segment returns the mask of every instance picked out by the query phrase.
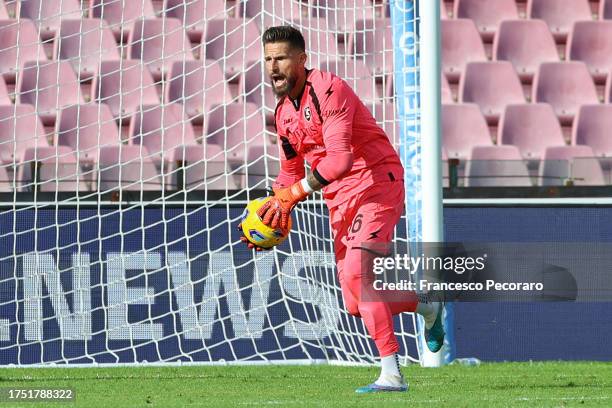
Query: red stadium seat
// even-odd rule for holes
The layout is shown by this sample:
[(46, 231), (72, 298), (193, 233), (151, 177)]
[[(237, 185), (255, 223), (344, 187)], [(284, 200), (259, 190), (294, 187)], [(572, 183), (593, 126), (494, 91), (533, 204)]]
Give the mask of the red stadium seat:
[(600, 157), (612, 157), (612, 137), (610, 137), (610, 129), (612, 129), (612, 105), (582, 105), (578, 112), (572, 128), (572, 145), (587, 145), (592, 148), (595, 156)]
[(16, 79), (16, 73), (22, 69), (25, 61), (36, 60), (41, 61), (47, 59), (41, 42), (37, 33), (36, 28), (32, 21), (25, 19), (17, 20), (10, 19), (6, 20), (0, 20), (0, 70), (9, 83), (14, 83)]
[(182, 185), (185, 190), (233, 190), (239, 188), (233, 175), (231, 173), (231, 169), (226, 161), (224, 151), (220, 146), (213, 144), (205, 144), (201, 145), (188, 145), (177, 147), (169, 168), (168, 182), (170, 189), (175, 189)]
[(573, 29), (568, 38), (567, 50), (566, 54), (570, 60), (584, 61), (587, 65), (591, 74), (596, 82), (603, 83), (605, 80), (612, 65), (612, 21), (581, 21), (575, 23)]
[(472, 20), (466, 19), (458, 19), (456, 20), (445, 20), (441, 22), (442, 63), (443, 71), (447, 78), (453, 82), (458, 81), (468, 62), (479, 61), (487, 61), (485, 49), (480, 36)]
[(151, 0), (90, 0), (89, 16), (95, 18), (100, 18), (106, 20), (116, 36), (127, 37), (136, 20), (156, 17), (154, 8)]
[(2, 105), (11, 104), (12, 102), (9, 96), (9, 93), (5, 82), (3, 78), (0, 75), (0, 104)]
[(54, 59), (68, 60), (71, 64), (75, 72), (81, 77), (88, 77), (96, 74), (102, 60), (115, 60), (122, 59), (112, 32), (106, 25), (104, 20), (96, 19), (81, 19), (79, 20), (62, 20), (58, 32), (55, 42)]
[(13, 177), (10, 177), (7, 172), (5, 168), (5, 167), (0, 164), (0, 192), (11, 192), (13, 188)]
[(547, 148), (544, 154), (544, 159), (540, 164), (539, 176), (541, 185), (546, 186), (559, 186), (566, 185), (569, 180), (574, 185), (605, 185), (602, 169), (591, 147), (582, 145), (575, 146), (559, 146)]
[(307, 50), (309, 57), (307, 63), (308, 67), (317, 68), (329, 60), (333, 60), (337, 59), (339, 54), (336, 37), (329, 29), (325, 19), (317, 18), (304, 18), (298, 21), (292, 22), (302, 33), (305, 39)]
[(31, 147), (26, 149), (23, 164), (18, 167), (17, 181), (20, 182), (22, 191), (33, 191), (37, 189), (44, 192), (70, 192), (89, 191), (88, 187), (80, 165), (74, 153), (70, 147), (64, 146), (52, 146), (48, 147)]
[(121, 143), (120, 135), (111, 111), (107, 105), (101, 104), (87, 104), (83, 105), (74, 105), (65, 107), (59, 112), (56, 124), (56, 144), (70, 147), (76, 154), (80, 163), (90, 165), (98, 162), (99, 150), (100, 147), (117, 145)]
[(263, 144), (265, 139), (263, 122), (261, 118), (259, 107), (251, 103), (239, 104), (220, 105), (210, 112), (207, 122), (207, 135), (208, 141), (221, 146), (226, 152), (228, 159), (238, 159), (244, 160), (249, 147), (255, 144)]
[(203, 34), (205, 31), (206, 21), (214, 18), (221, 19), (227, 16), (226, 1), (196, 0), (164, 0), (164, 10), (167, 17), (177, 18), (182, 21), (186, 31), (189, 36), (191, 41), (200, 42)]
[(227, 77), (236, 77), (244, 72), (247, 62), (262, 59), (262, 49), (260, 41), (260, 33), (253, 19), (247, 22), (239, 18), (227, 18), (225, 19), (213, 19), (208, 21), (205, 34), (202, 41), (200, 54), (208, 59), (218, 60), (221, 67)]
[(173, 103), (165, 106), (158, 105), (144, 105), (134, 114), (130, 123), (129, 135), (133, 144), (145, 146), (150, 154), (153, 161), (158, 164), (162, 161), (169, 161), (173, 158), (174, 151), (178, 146), (196, 144), (196, 138), (192, 125), (187, 116), (182, 105)]
[(574, 22), (584, 20), (592, 20), (592, 15), (589, 0), (528, 0), (527, 7), (528, 18), (533, 19), (543, 19), (547, 24), (556, 41), (561, 43), (565, 42), (567, 37), (573, 26)]
[(441, 99), (442, 103), (453, 103), (454, 101), (449, 83), (445, 75), (443, 73), (441, 76)]
[[(279, 173), (280, 169), (278, 146), (272, 145), (264, 145), (260, 144), (249, 147), (247, 155), (247, 165), (246, 169), (245, 180), (242, 184), (251, 188), (256, 188), (265, 189), (267, 180), (270, 185)], [(266, 178), (266, 168), (268, 171), (268, 178)]]
[(385, 2), (379, 2), (375, 3), (370, 0), (319, 0), (314, 2), (311, 6), (314, 17), (326, 18), (329, 27), (334, 31), (341, 33), (350, 33), (355, 31), (355, 25), (358, 20), (381, 18), (385, 18)]
[(98, 181), (99, 185), (99, 191), (103, 192), (120, 189), (126, 191), (157, 190), (161, 190), (161, 179), (158, 171), (146, 147), (138, 145), (119, 145), (117, 146), (105, 146), (100, 148)]
[(151, 74), (147, 69), (140, 61), (132, 60), (116, 60), (114, 61), (103, 61), (100, 67), (99, 74), (94, 78), (93, 87), (93, 92), (96, 101), (107, 104), (115, 118), (129, 118), (137, 109), (140, 105), (147, 104), (154, 104), (159, 103), (159, 99)]
[(203, 120), (203, 116), (213, 105), (217, 104), (230, 103), (232, 100), (232, 96), (220, 66), (215, 60), (196, 60), (192, 61), (175, 61), (172, 65), (168, 77), (168, 83), (165, 88), (166, 92), (165, 98), (166, 102), (178, 102), (184, 104), (186, 113), (192, 118), (195, 118), (198, 123)]
[(76, 0), (28, 0), (26, 1), (20, 1), (18, 6), (19, 16), (23, 19), (29, 19), (33, 21), (37, 27), (43, 39), (48, 39), (53, 37), (59, 28), (62, 19), (78, 19), (82, 18), (83, 14), (81, 7), (80, 1)]
[(499, 61), (503, 60), (510, 61), (513, 65), (522, 81), (527, 82), (531, 82), (540, 63), (545, 62), (555, 62), (559, 61), (559, 57), (553, 36), (551, 34), (545, 22), (541, 20), (509, 20), (507, 21), (502, 21), (493, 43), (493, 55), (494, 59)]
[(451, 104), (449, 105), (442, 105), (442, 141), (443, 147), (450, 158), (459, 158), (461, 161), (470, 158), (472, 147), (479, 146), (493, 145), (491, 139), (488, 126), (479, 108), (476, 104)]
[(483, 38), (487, 41), (492, 40), (502, 20), (511, 20), (519, 18), (515, 0), (497, 0), (493, 1), (487, 0), (455, 0), (455, 4), (454, 13), (455, 17), (460, 19), (465, 18), (473, 20)]
[(9, 164), (23, 162), (26, 149), (30, 147), (45, 147), (49, 146), (45, 133), (44, 126), (36, 114), (33, 106), (25, 104), (21, 105), (0, 105), (0, 163)]
[(585, 104), (595, 104), (599, 102), (595, 86), (586, 65), (582, 62), (573, 61), (575, 62), (542, 63), (534, 79), (532, 102), (543, 102), (551, 104), (562, 124), (571, 124), (573, 118), (577, 112), (579, 106)]
[(265, 112), (266, 120), (267, 124), (272, 124), (274, 120), (274, 113), (277, 102), (276, 97), (273, 92), (268, 75), (264, 71), (263, 64), (259, 61), (253, 61), (241, 76), (239, 84), (240, 93), (245, 95), (245, 101), (252, 103), (259, 107), (263, 107)]
[(155, 19), (137, 20), (130, 35), (128, 51), (128, 58), (135, 59), (141, 59), (147, 66), (151, 72), (155, 81), (164, 78), (174, 61), (194, 60), (194, 56), (191, 50), (191, 45), (180, 20), (172, 18), (165, 18), (163, 19)]
[(600, 0), (599, 3), (599, 15), (600, 19), (604, 19), (607, 20), (612, 19), (612, 0)]
[(45, 124), (53, 124), (58, 110), (64, 106), (83, 103), (84, 101), (79, 82), (70, 64), (65, 61), (29, 61), (25, 65), (18, 78), (17, 88), (18, 92), (18, 102), (24, 104), (30, 104), (36, 107), (37, 113)]
[(390, 19), (381, 18), (377, 19), (357, 20), (356, 25), (356, 31), (349, 42), (349, 46), (352, 47), (352, 53), (357, 58), (364, 60), (375, 75), (384, 75), (393, 72), (393, 45)]
[(286, 0), (282, 1), (276, 0), (258, 0), (256, 1), (249, 1), (241, 2), (241, 16), (248, 17), (248, 20), (254, 20), (255, 22), (262, 31), (267, 27), (278, 25), (283, 25), (295, 21), (299, 21), (303, 17), (307, 16), (302, 8), (299, 0)]
[(478, 104), (488, 122), (494, 124), (502, 113), (506, 105), (510, 104), (525, 103), (525, 98), (520, 81), (511, 63), (506, 61), (501, 61), (497, 62), (476, 62), (468, 63), (464, 73), (461, 78), (459, 86), (459, 100), (464, 103), (469, 102)]
[(508, 105), (501, 117), (498, 129), (498, 140), (500, 144), (511, 145), (518, 147), (523, 158), (531, 160), (540, 160), (542, 157), (546, 148), (550, 146), (557, 146), (565, 144), (562, 130), (558, 120), (551, 106), (544, 103), (537, 103), (535, 104), (528, 104)]
[(499, 187), (532, 186), (526, 163), (522, 159), (519, 150), (514, 146), (505, 145), (507, 146), (477, 146), (473, 147), (470, 159), (466, 165), (466, 178), (465, 187)]

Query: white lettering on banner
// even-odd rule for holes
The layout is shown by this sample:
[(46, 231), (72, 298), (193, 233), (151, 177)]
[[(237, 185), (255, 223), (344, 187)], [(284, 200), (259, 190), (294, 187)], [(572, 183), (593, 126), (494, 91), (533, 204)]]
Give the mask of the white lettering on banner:
[[(273, 277), (275, 261), (274, 253), (261, 254), (253, 262), (253, 284), (243, 288), (239, 286), (237, 276), (241, 270), (234, 265), (232, 253), (228, 251), (211, 253), (207, 273), (203, 280), (203, 291), (200, 299), (195, 299), (194, 282), (191, 275), (192, 263), (185, 252), (169, 251), (166, 258), (170, 283), (168, 296), (174, 295), (178, 309), (178, 319), (182, 326), (181, 337), (190, 340), (206, 340), (212, 338), (214, 322), (219, 320), (221, 296), (227, 303), (229, 315), (221, 318), (231, 324), (235, 338), (258, 339), (262, 337), (266, 316), (271, 321), (268, 314), (270, 287)], [(53, 318), (59, 326), (62, 340), (92, 340), (92, 301), (90, 275), (91, 271), (90, 254), (76, 253), (71, 255), (72, 268), (59, 271), (52, 253), (29, 253), (23, 255), (23, 323), (23, 335), (27, 341), (44, 341), (43, 322)], [(106, 282), (102, 282), (107, 300), (105, 307), (105, 326), (108, 340), (157, 340), (163, 338), (163, 324), (154, 322), (155, 287), (138, 285), (136, 279), (147, 277), (149, 271), (163, 269), (160, 252), (139, 251), (131, 253), (110, 252), (105, 255)], [(288, 320), (284, 328), (284, 336), (312, 340), (328, 337), (338, 324), (340, 306), (336, 294), (317, 282), (299, 275), (301, 269), (327, 266), (335, 270), (333, 254), (321, 251), (299, 251), (283, 260), (280, 285), (287, 294), (303, 303), (311, 303), (318, 306), (319, 318), (311, 321)], [(10, 341), (10, 319), (0, 319), (0, 341)], [(128, 316), (132, 306), (139, 306), (146, 309), (137, 322), (130, 322)], [(72, 280), (72, 290), (63, 289), (60, 273), (68, 273)], [(43, 311), (43, 284), (46, 288), (52, 311)], [(138, 271), (139, 275), (128, 278), (128, 270)], [(250, 301), (244, 296), (250, 292)]]
[(247, 312), (243, 305), (242, 298), (237, 282), (235, 266), (231, 252), (220, 252), (211, 254), (209, 264), (208, 273), (204, 281), (204, 291), (200, 302), (201, 306), (199, 319), (197, 313), (197, 306), (194, 302), (194, 289), (191, 283), (190, 271), (186, 254), (178, 252), (169, 252), (168, 257), (169, 269), (171, 274), (183, 329), (183, 336), (187, 339), (211, 339), (214, 321), (219, 309), (219, 302), (221, 282), (224, 288), (224, 296), (227, 302), (235, 338), (247, 337), (256, 339), (262, 336), (270, 283), (273, 271), (274, 259), (272, 252), (258, 257), (254, 264), (255, 276), (253, 281), (258, 284), (252, 285), (250, 306)]
[[(108, 281), (106, 286), (108, 295), (107, 324), (107, 336), (109, 340), (130, 340), (161, 339), (163, 335), (163, 329), (161, 323), (153, 323), (151, 317), (151, 306), (154, 301), (154, 288), (128, 286), (126, 275), (126, 270), (146, 270), (161, 269), (161, 255), (156, 252), (137, 252), (135, 253), (107, 253), (107, 269)], [(128, 306), (135, 304), (148, 305), (149, 322), (128, 323)]]
[(306, 278), (298, 275), (302, 268), (314, 268), (326, 265), (332, 268), (335, 274), (335, 266), (333, 254), (321, 251), (298, 251), (284, 260), (281, 271), (281, 285), (288, 294), (301, 302), (317, 304), (321, 318), (313, 322), (304, 322), (294, 318), (288, 322), (284, 329), (285, 337), (293, 337), (305, 340), (313, 340), (322, 339), (332, 334), (331, 332), (336, 328), (340, 314), (340, 307), (336, 296), (319, 284), (312, 283)]
[[(60, 330), (62, 338), (68, 340), (91, 340), (91, 304), (89, 254), (82, 254), (76, 253), (72, 255), (73, 312), (70, 311), (66, 297), (66, 291), (61, 287), (60, 274), (53, 257), (50, 253), (31, 253), (23, 255), (24, 325), (24, 335), (27, 340), (43, 340), (43, 309), (42, 286), (46, 282), (48, 293)], [(3, 335), (2, 340), (11, 340)]]

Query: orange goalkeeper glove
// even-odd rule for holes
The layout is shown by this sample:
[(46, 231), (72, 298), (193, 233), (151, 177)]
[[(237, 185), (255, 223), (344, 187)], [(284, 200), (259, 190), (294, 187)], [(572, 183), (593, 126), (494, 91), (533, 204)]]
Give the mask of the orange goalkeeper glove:
[(274, 189), (275, 195), (270, 198), (257, 212), (263, 223), (273, 228), (279, 227), (283, 229), (287, 229), (291, 211), (297, 203), (304, 200), (308, 197), (309, 193), (305, 191), (300, 181), (286, 188)]

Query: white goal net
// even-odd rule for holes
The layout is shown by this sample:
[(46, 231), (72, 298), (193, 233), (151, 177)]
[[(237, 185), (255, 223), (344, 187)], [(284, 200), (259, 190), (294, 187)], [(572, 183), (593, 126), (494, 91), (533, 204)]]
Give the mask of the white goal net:
[[(294, 211), (294, 227), (289, 240), (275, 250), (256, 255), (241, 244), (236, 226), (247, 201), (262, 195), (279, 171), (278, 150), (272, 119), (276, 100), (262, 68), (261, 32), (269, 25), (294, 24), (305, 36), (310, 67), (333, 71), (350, 83), (399, 149), (393, 85), (394, 59), (389, 0), (244, 0), (0, 0), (0, 295), (0, 365), (123, 363), (312, 362), (373, 363), (378, 356), (361, 320), (346, 313), (337, 279), (326, 208), (319, 195)], [(395, 317), (403, 361), (419, 361), (413, 314)], [(406, 241), (406, 219), (398, 226), (397, 239)]]

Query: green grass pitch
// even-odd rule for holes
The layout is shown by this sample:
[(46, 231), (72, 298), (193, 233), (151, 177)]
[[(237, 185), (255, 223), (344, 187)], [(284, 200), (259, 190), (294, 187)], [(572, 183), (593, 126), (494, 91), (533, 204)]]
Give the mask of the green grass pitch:
[(0, 387), (47, 388), (74, 388), (77, 400), (67, 403), (0, 402), (0, 407), (103, 407), (108, 408), (131, 407), (418, 407), (580, 407), (591, 406), (612, 407), (612, 363), (564, 362), (541, 363), (485, 363), (477, 367), (449, 366), (432, 370), (415, 366), (406, 367), (402, 370), (410, 383), (410, 390), (406, 393), (355, 395), (354, 389), (375, 379), (379, 368), (343, 367), (322, 365), (312, 366), (220, 366), (156, 367), (77, 368), (6, 368), (0, 369)]

